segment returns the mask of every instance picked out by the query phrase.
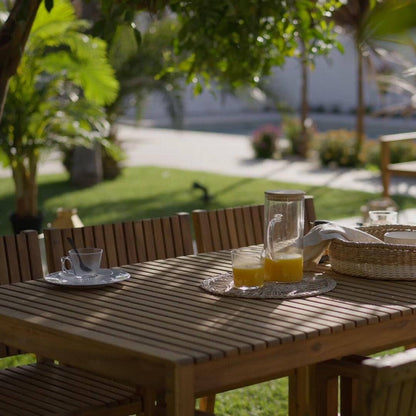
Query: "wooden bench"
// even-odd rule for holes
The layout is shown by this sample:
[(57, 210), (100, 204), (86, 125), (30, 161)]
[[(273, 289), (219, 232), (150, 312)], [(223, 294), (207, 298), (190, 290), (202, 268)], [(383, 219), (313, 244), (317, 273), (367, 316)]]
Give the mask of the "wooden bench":
[(381, 169), (383, 189), (383, 197), (389, 197), (389, 190), (391, 178), (392, 175), (403, 176), (416, 176), (416, 161), (403, 162), (399, 163), (391, 163), (391, 143), (408, 142), (416, 139), (416, 132), (409, 132), (407, 133), (401, 133), (381, 136), (379, 140), (381, 147)]

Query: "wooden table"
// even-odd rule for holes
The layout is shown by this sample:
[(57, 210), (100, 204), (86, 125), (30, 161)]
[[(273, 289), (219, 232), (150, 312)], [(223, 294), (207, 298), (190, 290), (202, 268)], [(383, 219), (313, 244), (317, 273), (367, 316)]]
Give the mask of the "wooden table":
[(193, 416), (194, 398), (209, 392), (218, 392), (274, 378), (293, 369), (347, 354), (374, 351), (416, 341), (416, 283), (375, 281), (342, 276), (337, 277), (337, 288), (323, 295), (301, 299), (283, 300), (257, 300), (214, 296), (201, 290), (199, 284), (205, 278), (230, 270), (229, 253), (223, 252), (190, 256), (126, 266), (132, 277), (122, 284), (87, 290), (61, 288), (42, 281), (34, 281), (0, 287), (0, 338), (10, 345), (127, 382), (166, 392), (166, 414), (174, 416)]

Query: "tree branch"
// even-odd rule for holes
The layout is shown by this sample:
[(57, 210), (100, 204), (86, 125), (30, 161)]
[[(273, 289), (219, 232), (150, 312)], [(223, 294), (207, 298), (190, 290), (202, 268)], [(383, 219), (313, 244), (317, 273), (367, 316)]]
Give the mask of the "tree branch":
[(41, 1), (42, 0), (16, 0), (7, 20), (4, 25), (0, 28), (0, 121), (2, 116), (10, 78), (15, 74), (21, 59), (31, 28)]

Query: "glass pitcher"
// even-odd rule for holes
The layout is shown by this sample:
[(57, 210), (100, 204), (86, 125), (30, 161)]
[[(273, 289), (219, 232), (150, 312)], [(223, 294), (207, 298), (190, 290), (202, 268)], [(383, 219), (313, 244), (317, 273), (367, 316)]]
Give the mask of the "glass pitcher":
[(303, 243), (304, 221), (304, 200), (305, 192), (297, 190), (271, 190), (265, 192), (264, 245), (263, 257), (264, 255), (265, 281), (294, 282), (302, 280), (303, 276)]

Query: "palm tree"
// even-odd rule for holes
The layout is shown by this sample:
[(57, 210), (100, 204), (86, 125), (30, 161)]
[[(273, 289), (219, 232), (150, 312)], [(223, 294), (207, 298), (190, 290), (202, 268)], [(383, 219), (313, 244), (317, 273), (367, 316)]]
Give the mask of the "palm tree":
[(118, 84), (114, 77), (113, 71), (106, 58), (106, 45), (104, 41), (86, 35), (82, 32), (88, 27), (87, 22), (76, 19), (73, 8), (69, 0), (55, 0), (54, 9), (49, 13), (43, 8), (39, 9), (30, 34), (25, 51), (15, 76), (11, 78), (3, 118), (0, 125), (0, 147), (5, 156), (6, 162), (11, 168), (16, 192), (16, 209), (13, 218), (36, 218), (39, 214), (38, 205), (37, 167), (42, 153), (53, 148), (65, 148), (80, 144), (88, 146), (103, 137), (108, 125), (102, 106), (113, 101), (117, 95)]
[(365, 112), (364, 87), (364, 57), (368, 49), (371, 48), (371, 38), (364, 36), (369, 33), (365, 29), (365, 23), (368, 14), (374, 5), (374, 1), (370, 0), (350, 0), (334, 12), (333, 17), (336, 24), (344, 29), (345, 31), (353, 36), (357, 59), (357, 95), (356, 118), (356, 132), (357, 136), (356, 147), (356, 158), (360, 154), (365, 138), (365, 128), (364, 124)]

